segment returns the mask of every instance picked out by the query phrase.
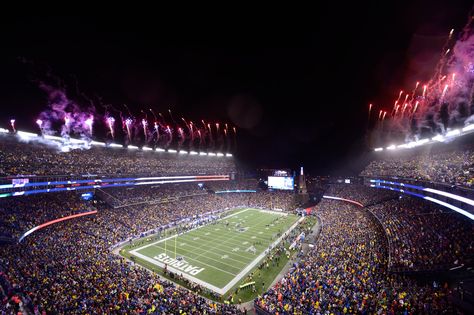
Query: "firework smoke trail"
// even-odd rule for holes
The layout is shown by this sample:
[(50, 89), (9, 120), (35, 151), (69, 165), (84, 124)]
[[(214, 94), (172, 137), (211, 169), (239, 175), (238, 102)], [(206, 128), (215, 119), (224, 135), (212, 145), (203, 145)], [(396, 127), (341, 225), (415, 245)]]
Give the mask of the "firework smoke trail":
[(15, 119), (11, 119), (10, 122), (12, 128), (14, 133), (16, 133), (15, 124)]
[(43, 121), (41, 119), (37, 119), (36, 122), (36, 123), (40, 129), (41, 133), (43, 133), (42, 126), (43, 125)]
[[(56, 80), (55, 84), (62, 87), (59, 88), (41, 81), (35, 81), (40, 89), (47, 94), (48, 104), (48, 109), (40, 112), (38, 119), (42, 124), (36, 123), (40, 127), (42, 135), (51, 135), (57, 133), (53, 128), (53, 124), (61, 124), (61, 136), (67, 141), (61, 146), (61, 150), (68, 150), (72, 147), (68, 143), (69, 136), (73, 133), (80, 136), (82, 140), (90, 141), (93, 133), (93, 124), (96, 110), (92, 101), (79, 91), (76, 83), (76, 93), (89, 103), (84, 110), (77, 102), (70, 99), (66, 93), (65, 84), (61, 84), (60, 80)], [(88, 144), (83, 145), (75, 145), (74, 148), (89, 148)], [(48, 76), (48, 79), (55, 79), (51, 76)]]
[(416, 101), (413, 112), (413, 114), (415, 114), (419, 103), (419, 101)]
[(111, 116), (110, 116), (106, 118), (106, 120), (112, 139), (114, 139), (114, 125), (115, 119)]
[(88, 127), (90, 136), (92, 136), (93, 132), (93, 122), (94, 118), (95, 117), (91, 116), (85, 121), (86, 126)]
[(192, 149), (194, 145), (195, 136), (194, 135), (193, 123), (191, 120), (189, 124), (190, 136), (191, 136), (191, 140), (189, 145), (190, 149)]
[(166, 144), (166, 147), (167, 149), (173, 140), (173, 135), (172, 130), (171, 130), (169, 125), (168, 124), (166, 131), (167, 129), (168, 135), (169, 135), (168, 140)]
[(71, 120), (68, 114), (64, 118), (64, 123), (61, 134), (62, 136), (67, 138), (69, 137), (70, 127), (70, 122)]
[(207, 124), (209, 131), (209, 145), (213, 147), (214, 147), (214, 141), (212, 133), (212, 131), (210, 123), (208, 123), (208, 126)]
[(441, 104), (442, 102), (443, 101), (449, 86), (450, 85), (446, 84), (441, 95), (440, 102)]
[(147, 124), (148, 124), (146, 119), (142, 119), (142, 122), (143, 130), (145, 138), (145, 142), (149, 141), (148, 140), (147, 129)]
[(183, 129), (180, 127), (178, 127), (178, 147), (180, 150), (185, 140), (185, 135)]
[(199, 148), (201, 151), (201, 147), (203, 142), (201, 131), (201, 130), (198, 129), (197, 134), (198, 132), (199, 140), (200, 140), (199, 143)]
[[(409, 98), (405, 94), (405, 102), (401, 103), (403, 91), (400, 91), (391, 116), (390, 128), (398, 135), (404, 135), (406, 140), (410, 140), (420, 138), (420, 132), (440, 133), (450, 127), (456, 127), (462, 123), (466, 124), (474, 121), (473, 101), (474, 91), (474, 30), (473, 25), (474, 19), (471, 12), (466, 26), (462, 34), (455, 41), (454, 31), (450, 30), (448, 38), (440, 54), (440, 59), (437, 63), (432, 77), (423, 84), (422, 91), (417, 95), (420, 82), (417, 83)], [(383, 121), (383, 114), (379, 113), (379, 122)], [(399, 111), (401, 115), (397, 115)]]
[(154, 131), (155, 131), (157, 136), (156, 139), (156, 143), (158, 143), (160, 138), (159, 130), (159, 126), (157, 122), (155, 120), (154, 125)]
[(171, 119), (176, 127), (177, 124), (176, 121), (175, 121), (171, 111), (169, 108), (168, 111), (170, 115)]
[(154, 121), (157, 121), (157, 118), (155, 114), (151, 108), (149, 110), (152, 114), (154, 118)]
[(133, 122), (132, 119), (128, 118), (125, 120), (125, 124), (127, 132), (128, 140), (131, 141), (131, 136), (130, 127)]

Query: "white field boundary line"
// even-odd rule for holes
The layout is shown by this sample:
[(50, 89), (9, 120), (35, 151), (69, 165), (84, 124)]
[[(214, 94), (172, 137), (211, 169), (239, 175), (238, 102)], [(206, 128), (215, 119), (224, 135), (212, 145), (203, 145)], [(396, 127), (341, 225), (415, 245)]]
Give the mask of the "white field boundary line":
[[(167, 269), (172, 271), (177, 274), (181, 274), (181, 276), (200, 285), (209, 289), (221, 295), (223, 295), (230, 289), (258, 264), (260, 260), (266, 256), (265, 250), (251, 262), (225, 286), (221, 288), (206, 282), (172, 267), (168, 266), (167, 265)], [(129, 252), (142, 259), (160, 267), (164, 268), (164, 264), (158, 261), (137, 252), (140, 249), (137, 249)], [(281, 236), (266, 249), (268, 249), (275, 246), (297, 226), (300, 222), (304, 220), (304, 216), (296, 222)], [(247, 209), (241, 212), (247, 211), (251, 209)]]
[[(242, 236), (237, 234), (231, 237), (230, 237), (216, 245), (204, 251), (196, 256), (194, 257), (196, 258), (200, 257), (204, 255), (209, 252), (212, 252), (216, 247), (218, 248), (223, 245), (229, 243), (232, 239), (233, 241), (236, 237), (240, 237)], [(249, 230), (252, 228), (258, 227), (263, 222), (267, 221), (269, 219), (265, 216), (264, 216), (257, 221), (259, 223), (256, 223), (249, 227), (248, 231)]]
[[(226, 247), (228, 248), (227, 250), (223, 250), (219, 249), (219, 250), (221, 253), (222, 254), (210, 252), (209, 254), (212, 254), (217, 256), (215, 257), (220, 257), (223, 255), (228, 255), (229, 253), (229, 249), (232, 250), (232, 247)], [(242, 267), (246, 265), (247, 263), (247, 261), (243, 261), (232, 258), (230, 256), (225, 260), (231, 260), (241, 264), (243, 264), (243, 266)], [(184, 246), (182, 245), (179, 246), (182, 247), (189, 247), (193, 249), (195, 249), (195, 247), (189, 244), (185, 244)], [(155, 245), (155, 247), (162, 249), (164, 249), (160, 246)], [(216, 261), (218, 261), (218, 260), (208, 257), (210, 259)], [(222, 261), (220, 261), (218, 262), (222, 263)], [(194, 242), (197, 243), (199, 242)]]
[[(222, 270), (215, 266), (190, 257), (185, 255), (180, 255), (186, 258), (188, 260), (193, 260), (197, 262), (205, 265), (212, 268), (212, 269), (216, 269), (218, 270), (229, 274), (235, 276), (236, 274), (229, 271)], [(237, 269), (237, 271), (241, 270), (242, 267), (237, 267), (234, 265), (230, 265), (221, 261), (209, 257), (205, 257), (216, 262), (224, 265), (231, 268), (236, 269)], [(155, 245), (155, 247), (161, 250), (164, 250), (164, 247), (159, 246)]]
[[(222, 293), (218, 292), (222, 295), (223, 294), (229, 290), (249, 272), (260, 262), (260, 260), (266, 256), (266, 250), (265, 250), (258, 256), (245, 268), (232, 280), (223, 288), (222, 289)], [(282, 239), (288, 235), (300, 222), (304, 220), (304, 216), (298, 220), (281, 236), (271, 244), (270, 245), (267, 249), (272, 248), (273, 248), (278, 244), (280, 243)]]
[[(209, 225), (202, 225), (195, 228), (176, 234), (166, 238), (165, 239), (161, 239), (155, 242), (145, 245), (134, 250), (130, 251), (130, 253), (133, 253), (143, 249), (154, 245), (168, 240), (176, 237), (183, 234), (188, 233), (192, 231), (205, 227)], [(218, 220), (216, 221), (220, 221), (236, 215), (250, 210), (252, 209), (248, 208), (241, 211), (237, 212), (225, 217)]]
[[(200, 246), (194, 248), (195, 250), (204, 247), (204, 251), (199, 254), (195, 255), (195, 251), (192, 252), (193, 256), (189, 255), (182, 255), (190, 260), (192, 260), (203, 263), (197, 259), (208, 253), (210, 254), (214, 252), (217, 248), (222, 246), (227, 243), (228, 243), (236, 237), (241, 235), (236, 234), (232, 237), (228, 238), (219, 244), (210, 247), (206, 246), (212, 242), (207, 242)], [(225, 265), (234, 269), (241, 270), (245, 266), (246, 266), (248, 262), (244, 263), (240, 268), (230, 265), (225, 262), (208, 257), (210, 259), (218, 263)], [(262, 216), (259, 220), (255, 222), (259, 222), (251, 226), (250, 228), (254, 228), (258, 226), (268, 219), (266, 216)], [(153, 245), (153, 246), (162, 250), (165, 248), (157, 245)], [(206, 266), (212, 267), (210, 264), (204, 263)], [(234, 276), (236, 275), (229, 272), (226, 272)], [(213, 269), (222, 270), (217, 268)]]
[[(249, 262), (249, 260), (256, 256), (254, 255), (250, 255), (246, 256), (245, 253), (240, 251), (235, 253), (230, 252), (233, 248), (245, 246), (242, 241), (248, 241), (248, 238), (243, 235), (237, 235), (231, 239), (238, 242), (226, 242), (226, 245), (221, 244), (217, 247), (213, 248), (215, 252), (208, 252), (209, 254), (213, 254), (217, 256), (221, 256), (221, 254), (225, 254), (237, 256), (237, 258), (243, 257), (247, 258), (245, 262), (238, 259), (233, 258), (229, 257), (227, 259), (236, 261), (245, 265)], [(180, 242), (185, 243), (184, 246), (188, 246), (192, 247), (191, 243), (192, 244), (197, 244), (198, 248), (203, 247), (198, 245), (203, 244), (197, 240), (193, 240), (190, 235), (185, 234), (180, 236)], [(216, 233), (218, 237), (225, 235), (218, 232), (212, 231), (211, 236), (200, 235), (199, 238), (206, 242), (206, 246), (210, 242), (215, 241), (215, 237), (210, 237), (216, 235)], [(255, 237), (255, 241), (259, 239), (265, 241), (265, 243), (269, 241), (268, 238)], [(230, 245), (228, 247), (227, 243)], [(239, 241), (239, 237), (241, 240)], [(193, 247), (194, 249), (197, 247)]]

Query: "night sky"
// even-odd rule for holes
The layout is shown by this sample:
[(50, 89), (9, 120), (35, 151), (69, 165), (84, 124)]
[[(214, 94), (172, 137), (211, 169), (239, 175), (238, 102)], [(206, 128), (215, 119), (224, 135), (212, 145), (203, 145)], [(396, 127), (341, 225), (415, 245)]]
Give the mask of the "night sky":
[(373, 4), (354, 3), (351, 7), (333, 1), (312, 7), (262, 14), (218, 14), (189, 19), (184, 16), (167, 16), (163, 12), (157, 16), (141, 17), (79, 17), (75, 16), (7, 17), (0, 21), (2, 42), (0, 53), (0, 127), (8, 127), (10, 118), (16, 118), (17, 129), (38, 132), (34, 122), (40, 112), (47, 108), (47, 97), (38, 87), (38, 80), (56, 78), (75, 96), (82, 94), (93, 100), (98, 113), (104, 113), (103, 104), (110, 104), (122, 110), (125, 103), (138, 118), (141, 110), (151, 108), (164, 114), (170, 108), (174, 115), (198, 122), (203, 120), (237, 125), (237, 146), (235, 156), (246, 165), (253, 167), (296, 168), (303, 164), (310, 173), (325, 175), (341, 169), (344, 173), (357, 173), (360, 164), (348, 162), (368, 150), (366, 133), (373, 125), (367, 123), (367, 106), (374, 102), (376, 110), (393, 99), (394, 91), (410, 86), (418, 79), (428, 78), (451, 27), (457, 31), (465, 25), (472, 1), (414, 1), (408, 5), (397, 1), (377, 1)]

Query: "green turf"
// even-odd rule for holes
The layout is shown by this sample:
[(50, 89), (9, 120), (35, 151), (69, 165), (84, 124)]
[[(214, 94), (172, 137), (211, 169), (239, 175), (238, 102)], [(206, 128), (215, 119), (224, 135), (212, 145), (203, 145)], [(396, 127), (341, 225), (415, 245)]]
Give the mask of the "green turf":
[[(154, 257), (167, 257), (174, 259), (175, 255), (183, 258), (182, 268), (188, 267), (187, 271), (179, 270), (181, 274), (193, 277), (217, 288), (222, 289), (233, 280), (241, 278), (243, 270), (256, 260), (258, 256), (266, 250), (270, 245), (276, 241), (280, 234), (284, 234), (299, 218), (294, 215), (281, 216), (281, 214), (271, 213), (255, 209), (244, 209), (233, 213), (215, 223), (192, 230), (178, 236), (175, 235), (161, 240), (157, 240), (134, 247), (131, 255), (139, 255), (148, 260), (146, 267), (160, 263), (159, 259)], [(254, 254), (248, 250), (252, 246), (256, 249)], [(173, 262), (166, 263), (170, 269)], [(245, 230), (239, 232), (239, 226)], [(136, 259), (140, 263), (144, 259)]]

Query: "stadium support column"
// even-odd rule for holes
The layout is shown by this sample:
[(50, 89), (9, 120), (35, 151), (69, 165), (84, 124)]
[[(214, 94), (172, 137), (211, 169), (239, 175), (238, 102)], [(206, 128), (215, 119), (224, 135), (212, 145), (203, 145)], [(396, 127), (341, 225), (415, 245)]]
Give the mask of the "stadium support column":
[(307, 190), (305, 177), (304, 174), (303, 167), (301, 167), (300, 170), (300, 174), (298, 180), (298, 192), (296, 196), (296, 200), (298, 204), (302, 205), (307, 202), (308, 202), (309, 198)]

